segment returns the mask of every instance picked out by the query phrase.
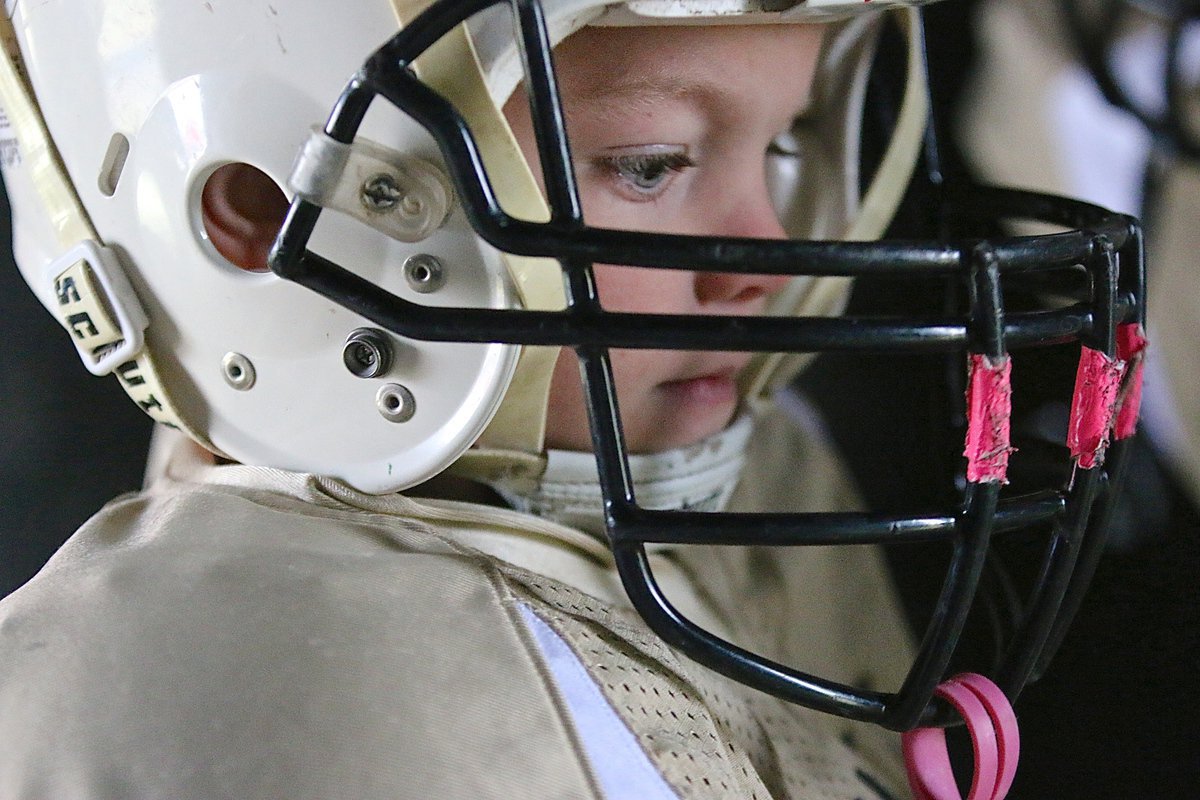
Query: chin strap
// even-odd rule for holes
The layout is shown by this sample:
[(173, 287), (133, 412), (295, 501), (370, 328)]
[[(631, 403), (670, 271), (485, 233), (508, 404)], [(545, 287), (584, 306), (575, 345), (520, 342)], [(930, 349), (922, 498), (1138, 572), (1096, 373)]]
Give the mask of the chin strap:
[[(738, 482), (745, 460), (745, 453), (754, 425), (752, 415), (744, 414), (725, 430), (693, 445), (660, 453), (628, 456), (638, 504), (649, 509), (720, 511), (726, 506)], [(515, 509), (602, 537), (605, 533), (604, 504), (599, 482), (595, 455), (590, 453), (549, 450), (546, 457), (546, 468), (539, 478), (509, 477), (492, 480), (487, 483)]]
[[(43, 267), (41, 280), (27, 277), (42, 302), (68, 331), (85, 366), (95, 375), (116, 374), (123, 389), (138, 406), (156, 421), (183, 431), (210, 450), (214, 449), (204, 436), (186, 424), (159, 377), (159, 371), (142, 338), (150, 320), (126, 277), (118, 253), (102, 244), (65, 169), (35, 100), (10, 17), (0, 14), (0, 97), (8, 123), (16, 138), (17, 151), (3, 160), (9, 170), (18, 164), (39, 200), (43, 212), (56, 234), (61, 253)], [(10, 192), (21, 178), (10, 174)]]
[[(923, 34), (917, 9), (907, 8), (898, 13), (898, 19), (908, 38), (907, 65), (905, 88), (894, 132), (867, 191), (842, 239), (848, 241), (868, 241), (880, 238), (892, 220), (910, 182), (922, 146), (929, 117), (929, 104)], [(772, 301), (767, 313), (778, 316), (835, 316), (843, 312), (852, 287), (851, 279), (843, 277), (795, 278)], [(774, 353), (756, 356), (741, 379), (744, 395), (751, 404), (762, 403), (795, 376), (811, 358), (811, 354)], [(860, 69), (865, 70), (871, 59), (866, 59)], [(859, 135), (856, 123), (852, 135)], [(864, 70), (859, 79), (866, 79)]]
[[(468, 28), (465, 23), (452, 30), (417, 59), (414, 68), (421, 79), (453, 103), (473, 131), (491, 182), (506, 212), (515, 217), (538, 221), (549, 220), (549, 211), (537, 183), (502, 112), (489, 93)], [(497, 472), (540, 474), (550, 379), (560, 348), (523, 346), (513, 378), (496, 413), (474, 448), (463, 455), (453, 468), (457, 474), (485, 481)], [(556, 310), (565, 307), (560, 266), (554, 260), (501, 254), (525, 310)], [(406, 26), (429, 5), (428, 0), (390, 0), (400, 26)]]

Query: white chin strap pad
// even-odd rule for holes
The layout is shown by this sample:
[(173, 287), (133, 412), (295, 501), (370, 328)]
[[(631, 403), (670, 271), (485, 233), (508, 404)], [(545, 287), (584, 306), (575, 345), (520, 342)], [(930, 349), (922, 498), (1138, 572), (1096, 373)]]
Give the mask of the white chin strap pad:
[[(750, 436), (754, 427), (752, 415), (744, 414), (725, 430), (694, 445), (655, 454), (629, 456), (629, 464), (639, 506), (651, 509), (718, 511), (725, 507), (740, 477)], [(599, 535), (604, 534), (603, 503), (595, 457), (590, 453), (548, 450), (545, 472), (537, 479), (495, 479), (488, 484), (518, 510)]]

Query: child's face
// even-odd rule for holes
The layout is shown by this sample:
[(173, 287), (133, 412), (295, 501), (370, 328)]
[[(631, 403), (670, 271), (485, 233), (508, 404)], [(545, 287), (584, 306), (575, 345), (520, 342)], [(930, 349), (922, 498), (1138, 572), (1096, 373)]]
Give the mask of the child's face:
[[(768, 195), (764, 162), (771, 142), (807, 104), (822, 33), (816, 26), (770, 25), (737, 27), (585, 28), (561, 44), (554, 55), (586, 221), (592, 226), (675, 233), (776, 238), (785, 236)], [(725, 428), (738, 408), (737, 375), (750, 359), (744, 352), (613, 351), (612, 361), (627, 442), (632, 452), (652, 452), (691, 444)], [(747, 315), (761, 313), (769, 295), (783, 287), (786, 277), (695, 273), (599, 265), (595, 272), (601, 300), (608, 310), (672, 314)], [(575, 355), (564, 349), (554, 371), (547, 424), (548, 447), (590, 450), (590, 437)], [(505, 108), (527, 159), (538, 164), (524, 93), (519, 90)]]

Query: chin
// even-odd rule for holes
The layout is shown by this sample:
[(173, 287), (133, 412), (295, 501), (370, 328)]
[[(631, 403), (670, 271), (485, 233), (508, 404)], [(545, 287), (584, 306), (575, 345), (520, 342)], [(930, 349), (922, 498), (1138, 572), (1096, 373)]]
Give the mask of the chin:
[(627, 444), (631, 453), (648, 454), (687, 447), (698, 443), (724, 430), (732, 421), (738, 404), (735, 400), (727, 404), (710, 405), (702, 409), (679, 409), (665, 410), (654, 417), (655, 422), (637, 435), (627, 435)]

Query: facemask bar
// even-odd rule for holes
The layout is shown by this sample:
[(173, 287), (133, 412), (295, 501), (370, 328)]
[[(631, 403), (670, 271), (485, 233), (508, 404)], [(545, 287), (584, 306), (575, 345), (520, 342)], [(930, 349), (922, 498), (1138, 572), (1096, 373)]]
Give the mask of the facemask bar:
[[(975, 593), (992, 534), (1040, 524), (1053, 525), (1053, 540), (1025, 622), (1001, 667), (1002, 687), (1013, 698), (1034, 669), (1047, 641), (1062, 637), (1056, 622), (1064, 592), (1076, 602), (1087, 580), (1073, 568), (1080, 542), (1099, 538), (1099, 531), (1089, 531), (1089, 514), (1105, 483), (1103, 468), (1079, 469), (1071, 488), (1000, 501), (1000, 481), (969, 483), (955, 515), (716, 513), (646, 510), (635, 499), (608, 352), (613, 348), (811, 352), (825, 350), (965, 352), (1003, 360), (1012, 348), (1098, 338), (1104, 354), (1115, 355), (1112, 330), (1117, 321), (1140, 321), (1143, 291), (1139, 233), (1133, 220), (1084, 203), (1007, 190), (976, 190), (957, 201), (981, 212), (1048, 221), (1073, 231), (989, 242), (847, 242), (781, 241), (658, 234), (587, 227), (583, 219), (541, 6), (536, 0), (441, 0), (383, 46), (351, 80), (326, 123), (326, 135), (350, 144), (371, 102), (379, 95), (426, 127), (440, 147), (464, 210), (478, 235), (502, 251), (557, 259), (563, 268), (568, 305), (561, 311), (426, 307), (403, 300), (305, 248), (322, 209), (301, 198), (295, 199), (271, 255), (272, 270), (353, 310), (401, 336), (422, 340), (554, 345), (574, 348), (580, 359), (611, 544), (619, 573), (634, 606), (659, 636), (695, 660), (744, 683), (807, 707), (900, 730), (951, 721), (954, 715), (930, 699), (953, 652)], [(860, 690), (788, 668), (722, 640), (679, 614), (655, 583), (644, 548), (649, 543), (794, 546), (951, 541), (955, 555), (915, 666), (896, 695)], [(606, 312), (601, 306), (591, 266), (595, 263), (734, 273), (855, 276), (876, 273), (950, 276), (969, 282), (970, 315), (925, 319), (696, 317)], [(503, 211), (490, 183), (472, 133), (456, 110), (408, 69), (423, 51), (472, 14), (504, 1), (516, 19), (551, 219), (541, 223), (512, 218)], [(1090, 301), (1048, 311), (1005, 315), (999, 286), (1005, 276), (1085, 264), (1095, 285)], [(1124, 258), (1135, 268), (1117, 271)]]
[[(407, 69), (420, 53), (461, 20), (486, 7), (516, 0), (472, 0), (458, 4), (439, 2), (375, 53), (348, 85), (327, 123), (326, 133), (337, 141), (349, 144), (374, 97), (381, 96), (425, 126), (437, 140), (467, 216), (478, 234), (498, 249), (526, 256), (546, 256), (581, 263), (609, 263), (691, 271), (826, 276), (852, 276), (877, 274), (960, 275), (971, 248), (939, 242), (859, 242), (785, 241), (661, 234), (588, 227), (571, 219), (569, 210), (551, 207), (552, 219), (545, 224), (512, 218), (503, 211), (488, 179), (471, 132), (454, 108)], [(451, 313), (404, 300), (303, 248), (321, 212), (319, 206), (297, 199), (273, 250), (272, 263), (276, 273), (331, 297), (354, 298), (367, 317), (388, 328), (418, 339), (570, 346), (584, 344), (620, 348), (659, 348), (667, 335), (674, 349), (794, 352), (907, 349), (935, 352), (965, 348), (967, 328), (961, 319), (945, 317), (903, 323), (867, 318), (690, 317), (606, 312), (602, 329), (586, 310), (542, 311), (458, 308)], [(1091, 238), (1098, 233), (1123, 243), (1128, 234), (1128, 220), (1094, 206), (1076, 203), (1072, 212), (1058, 212), (1089, 228), (1048, 235), (1032, 246), (1014, 242), (997, 249), (1005, 271), (1054, 270), (1079, 262), (1091, 247)], [(1030, 345), (1078, 335), (1091, 325), (1089, 309), (1083, 304), (1056, 311), (1009, 315), (1004, 334), (1010, 346)], [(1027, 194), (988, 190), (990, 203), (1006, 205), (1027, 218), (1045, 217), (1056, 201)]]
[[(1082, 602), (1084, 594), (1094, 574), (1106, 543), (1116, 505), (1117, 492), (1122, 483), (1129, 457), (1130, 437), (1125, 436), (1112, 444), (1106, 459), (1107, 473), (1096, 478), (1103, 499), (1092, 527), (1095, 532), (1085, 537), (1079, 551), (1078, 562), (1062, 600), (1057, 618), (1039, 621), (1037, 628), (1048, 627), (1044, 643), (1035, 661), (1030, 658), (1020, 662), (1013, 658), (1001, 685), (1018, 691), (1026, 680), (1035, 681), (1044, 673), (1062, 641)], [(1101, 241), (1104, 260), (1105, 290), (1120, 293), (1123, 281), (1136, 285), (1137, 298), (1144, 298), (1146, 277), (1144, 236), (1140, 227), (1134, 226), (1123, 251), (1116, 256), (1125, 260), (1124, 274), (1113, 261), (1114, 250), (1110, 241)], [(1145, 304), (1140, 302), (1133, 316), (1136, 326), (1145, 327)], [(1105, 318), (1103, 329), (1109, 336), (1119, 330), (1117, 319)], [(1102, 341), (1106, 348), (1114, 347), (1113, 341), (1107, 337)]]

